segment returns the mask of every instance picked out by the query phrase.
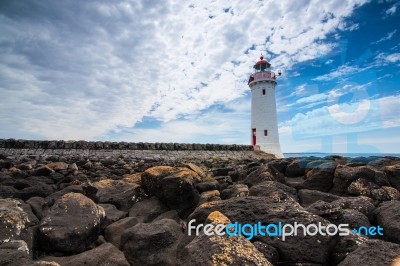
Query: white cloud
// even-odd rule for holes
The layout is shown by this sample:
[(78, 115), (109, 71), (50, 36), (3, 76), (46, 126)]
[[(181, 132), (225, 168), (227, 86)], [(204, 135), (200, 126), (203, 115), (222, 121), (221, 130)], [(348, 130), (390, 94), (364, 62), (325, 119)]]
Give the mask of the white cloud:
[(395, 31), (392, 31), (388, 33), (383, 37), (375, 42), (371, 43), (373, 44), (376, 44), (392, 39), (395, 34), (396, 34), (397, 30), (393, 30)]
[(288, 69), (295, 63), (315, 58), (325, 54), (333, 48), (332, 44), (324, 42), (328, 34), (336, 31), (346, 17), (350, 16), (356, 7), (363, 4), (366, 0), (295, 1), (264, 2), (260, 1), (213, 1), (209, 0), (191, 5), (185, 2), (171, 1), (142, 1), (98, 2), (92, 1), (76, 3), (64, 2), (62, 9), (54, 1), (43, 1), (40, 6), (30, 2), (16, 6), (10, 1), (12, 16), (1, 10), (0, 23), (0, 55), (3, 59), (0, 66), (0, 88), (1, 92), (0, 105), (0, 137), (9, 137), (69, 139), (95, 139), (116, 128), (130, 128), (146, 115), (166, 122), (193, 115), (217, 103), (225, 103), (241, 97), (248, 91), (246, 81), (252, 65), (262, 49), (266, 49), (277, 55), (271, 62), (278, 68)]
[(360, 71), (360, 70), (358, 67), (346, 65), (342, 65), (333, 71), (327, 74), (322, 75), (315, 78), (312, 80), (323, 81), (328, 81), (340, 78), (345, 77), (354, 73), (356, 73)]
[(372, 130), (388, 128), (400, 127), (400, 120), (398, 117), (398, 107), (400, 103), (400, 95), (389, 96), (374, 99), (370, 99), (363, 97), (356, 97), (355, 101), (341, 104), (337, 102), (333, 102), (329, 105), (314, 109), (305, 113), (298, 113), (289, 120), (282, 123), (279, 126), (283, 132), (288, 132), (288, 126), (294, 137), (300, 139), (305, 139), (317, 137), (364, 132)]

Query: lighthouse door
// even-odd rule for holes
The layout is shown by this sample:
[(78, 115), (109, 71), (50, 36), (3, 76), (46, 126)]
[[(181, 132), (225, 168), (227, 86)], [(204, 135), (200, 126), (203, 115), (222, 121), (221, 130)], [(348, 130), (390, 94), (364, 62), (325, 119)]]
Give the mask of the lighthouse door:
[(256, 128), (253, 128), (252, 131), (252, 145), (256, 145)]

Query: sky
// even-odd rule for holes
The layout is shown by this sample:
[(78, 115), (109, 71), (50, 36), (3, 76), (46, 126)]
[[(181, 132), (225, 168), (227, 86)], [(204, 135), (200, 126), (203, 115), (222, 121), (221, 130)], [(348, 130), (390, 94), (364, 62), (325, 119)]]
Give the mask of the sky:
[(2, 0), (0, 4), (0, 138), (32, 139), (81, 140), (239, 144), (250, 144), (251, 94), (247, 81), (253, 71), (252, 67), (262, 53), (272, 65), (274, 71), (283, 71), (276, 87), (277, 115), (282, 152), (400, 153), (400, 1), (336, 0), (222, 1), (134, 0), (130, 1)]

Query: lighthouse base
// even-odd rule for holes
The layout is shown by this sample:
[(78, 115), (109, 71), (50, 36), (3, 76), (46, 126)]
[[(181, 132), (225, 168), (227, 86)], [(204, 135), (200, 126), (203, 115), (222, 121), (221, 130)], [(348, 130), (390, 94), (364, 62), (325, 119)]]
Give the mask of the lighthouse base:
[(284, 156), (282, 152), (281, 151), (280, 145), (275, 143), (260, 143), (254, 146), (255, 151), (256, 150), (259, 150), (263, 152), (268, 153), (273, 155), (277, 158), (284, 158)]

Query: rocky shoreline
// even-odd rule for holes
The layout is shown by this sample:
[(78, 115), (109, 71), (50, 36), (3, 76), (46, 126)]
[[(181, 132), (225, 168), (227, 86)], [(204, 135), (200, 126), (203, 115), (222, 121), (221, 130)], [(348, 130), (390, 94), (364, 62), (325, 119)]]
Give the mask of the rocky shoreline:
[[(52, 156), (31, 155), (15, 156), (6, 153), (0, 155), (0, 265), (315, 265), (394, 265), (394, 261), (400, 264), (400, 158), (394, 157), (343, 158), (338, 156), (277, 159), (272, 158), (224, 159), (218, 158), (166, 161), (159, 159), (140, 159), (121, 154), (106, 157)], [(291, 236), (284, 240), (278, 236), (255, 236), (247, 241), (245, 236), (226, 236), (188, 235), (188, 222), (195, 219), (195, 224), (227, 224), (235, 222), (243, 224), (299, 223), (306, 224), (349, 224), (350, 228), (378, 226), (383, 227), (383, 235), (367, 236), (352, 233), (346, 236), (333, 235)]]

